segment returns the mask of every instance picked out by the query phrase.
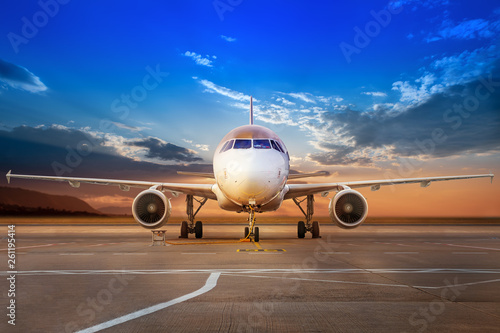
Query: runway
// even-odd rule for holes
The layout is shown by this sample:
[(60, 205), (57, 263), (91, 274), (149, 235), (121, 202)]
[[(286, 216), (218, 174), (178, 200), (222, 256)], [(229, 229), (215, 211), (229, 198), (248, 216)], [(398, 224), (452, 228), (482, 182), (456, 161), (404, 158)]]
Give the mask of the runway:
[[(0, 288), (3, 294), (1, 332), (322, 332), (498, 332), (500, 325), (500, 226), (422, 226), (395, 225), (391, 226), (368, 225), (352, 230), (343, 230), (329, 224), (321, 226), (322, 239), (296, 239), (296, 225), (260, 225), (260, 243), (245, 243), (196, 244), (202, 242), (238, 240), (243, 234), (244, 225), (204, 225), (204, 240), (189, 239), (189, 245), (151, 246), (151, 232), (137, 226), (16, 226), (15, 273), (10, 273), (7, 267), (7, 225), (0, 226), (2, 267)], [(7, 278), (15, 274), (16, 326), (8, 325), (9, 285)], [(167, 240), (173, 243), (179, 242), (179, 225), (167, 225)]]

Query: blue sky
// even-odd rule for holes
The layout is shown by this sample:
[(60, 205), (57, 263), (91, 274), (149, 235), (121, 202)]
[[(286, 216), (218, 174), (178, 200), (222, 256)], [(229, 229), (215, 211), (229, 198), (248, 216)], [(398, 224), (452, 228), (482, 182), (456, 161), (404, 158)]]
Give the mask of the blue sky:
[[(465, 169), (477, 172), (498, 168), (500, 137), (499, 61), (500, 6), (491, 1), (360, 1), (307, 3), (303, 1), (170, 1), (166, 4), (150, 1), (122, 1), (118, 7), (109, 3), (44, 0), (6, 3), (0, 15), (0, 137), (9, 153), (1, 168), (14, 165), (26, 172), (41, 171), (77, 176), (88, 175), (100, 160), (102, 173), (113, 173), (129, 162), (139, 168), (170, 168), (173, 164), (195, 169), (209, 168), (215, 147), (227, 131), (248, 121), (248, 99), (251, 94), (255, 98), (256, 123), (274, 129), (290, 148), (293, 167), (301, 171), (327, 170), (342, 178), (358, 174), (380, 178), (389, 174), (406, 177), (429, 171), (433, 173), (462, 173)], [(68, 147), (79, 152), (84, 161), (72, 168), (67, 162)], [(19, 162), (15, 154), (33, 151), (31, 162)], [(67, 168), (54, 168), (54, 160)], [(27, 150), (14, 149), (18, 143)], [(134, 166), (124, 176), (134, 174)]]

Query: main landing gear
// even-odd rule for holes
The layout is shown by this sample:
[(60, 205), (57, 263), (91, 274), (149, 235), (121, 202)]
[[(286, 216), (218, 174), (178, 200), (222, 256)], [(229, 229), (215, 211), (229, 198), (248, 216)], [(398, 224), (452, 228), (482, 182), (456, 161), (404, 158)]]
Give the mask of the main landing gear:
[[(320, 238), (320, 234), (319, 223), (318, 221), (311, 221), (314, 213), (314, 195), (307, 195), (307, 197), (301, 200), (295, 198), (292, 199), (302, 212), (306, 218), (306, 222), (302, 221), (298, 221), (298, 238), (304, 238), (307, 231), (312, 233), (312, 238)], [(306, 211), (302, 208), (301, 203), (306, 201)]]
[(250, 239), (254, 241), (255, 242), (259, 242), (260, 238), (259, 237), (259, 227), (254, 227), (255, 221), (255, 211), (250, 205), (249, 208), (250, 208), (248, 222), (249, 220), (249, 227), (245, 227), (245, 231), (244, 233), (245, 239)]
[[(186, 211), (188, 218), (189, 222), (187, 221), (182, 221), (181, 226), (180, 234), (179, 238), (188, 238), (188, 234), (193, 234), (194, 232), (196, 238), (203, 238), (203, 226), (201, 221), (197, 221), (194, 223), (195, 216), (208, 199), (207, 198), (197, 199), (192, 195), (186, 195)], [(200, 203), (197, 209), (194, 213), (194, 201)]]

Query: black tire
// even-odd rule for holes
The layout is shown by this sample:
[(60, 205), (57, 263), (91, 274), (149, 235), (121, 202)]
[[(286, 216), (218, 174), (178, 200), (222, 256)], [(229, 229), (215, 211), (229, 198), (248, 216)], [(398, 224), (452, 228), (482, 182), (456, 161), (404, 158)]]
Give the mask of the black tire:
[(319, 222), (317, 221), (313, 221), (312, 226), (312, 231), (311, 229), (312, 237), (313, 238), (318, 238), (320, 237), (320, 233)]
[(254, 227), (254, 242), (258, 242), (260, 241), (259, 234), (259, 227)]
[(202, 223), (201, 221), (197, 221), (195, 224), (195, 237), (198, 238), (198, 239), (203, 237), (203, 228)]
[(299, 221), (298, 224), (298, 238), (304, 238), (306, 233), (306, 230), (304, 221)]
[(186, 221), (182, 221), (181, 226), (180, 234), (179, 238), (188, 238), (188, 225)]
[(245, 227), (244, 236), (246, 239), (249, 233), (249, 227)]

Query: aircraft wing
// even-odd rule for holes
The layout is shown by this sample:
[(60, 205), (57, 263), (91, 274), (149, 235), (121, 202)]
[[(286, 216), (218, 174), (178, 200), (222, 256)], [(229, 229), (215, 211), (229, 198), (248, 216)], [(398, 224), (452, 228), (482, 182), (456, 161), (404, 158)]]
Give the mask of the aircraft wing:
[(159, 190), (171, 192), (174, 196), (178, 196), (180, 194), (186, 194), (198, 196), (216, 200), (216, 196), (212, 189), (213, 184), (193, 184), (171, 183), (152, 182), (144, 181), (119, 180), (109, 179), (87, 178), (67, 177), (45, 176), (12, 174), (10, 170), (6, 176), (9, 184), (11, 178), (15, 178), (52, 181), (67, 182), (73, 187), (78, 188), (82, 182), (92, 184), (117, 186), (124, 191), (128, 191), (131, 187), (148, 189), (154, 186), (157, 186)]
[(329, 174), (330, 173), (323, 171), (319, 171), (321, 172), (309, 173), (299, 173), (289, 174), (288, 177), (289, 180), (293, 179), (297, 179), (309, 177), (328, 176)]
[(177, 171), (177, 174), (182, 175), (192, 176), (197, 177), (209, 178), (214, 179), (215, 177), (213, 173), (207, 173), (195, 172), (191, 172)]
[(346, 188), (353, 188), (371, 187), (372, 191), (378, 190), (381, 186), (405, 184), (416, 183), (420, 183), (421, 188), (429, 186), (431, 182), (438, 181), (443, 181), (464, 179), (483, 178), (487, 177), (493, 179), (494, 175), (490, 173), (491, 174), (453, 176), (433, 177), (411, 178), (376, 180), (364, 181), (344, 182), (335, 183), (313, 184), (288, 184), (288, 191), (285, 196), (286, 199), (320, 193), (325, 196), (330, 192), (335, 191), (340, 191)]

